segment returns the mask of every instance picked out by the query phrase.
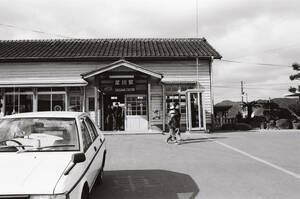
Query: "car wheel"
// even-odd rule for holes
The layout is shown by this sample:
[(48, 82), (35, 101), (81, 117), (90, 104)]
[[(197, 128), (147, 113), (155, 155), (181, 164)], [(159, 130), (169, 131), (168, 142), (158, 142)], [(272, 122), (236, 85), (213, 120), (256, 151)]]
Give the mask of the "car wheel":
[(81, 199), (89, 199), (89, 191), (87, 187), (85, 186), (83, 189), (81, 196)]

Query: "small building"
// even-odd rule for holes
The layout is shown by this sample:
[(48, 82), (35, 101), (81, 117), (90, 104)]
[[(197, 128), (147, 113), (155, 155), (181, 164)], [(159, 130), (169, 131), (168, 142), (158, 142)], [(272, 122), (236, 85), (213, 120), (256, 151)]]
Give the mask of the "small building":
[(195, 38), (193, 39), (74, 39), (52, 40), (10, 40), (0, 41), (0, 84), (2, 100), (1, 112), (5, 115), (24, 112), (45, 111), (84, 111), (90, 113), (102, 130), (108, 130), (110, 125), (115, 125), (116, 121), (111, 119), (112, 124), (108, 124), (108, 117), (111, 113), (109, 107), (114, 108), (118, 104), (122, 111), (121, 121), (121, 130), (144, 132), (167, 130), (168, 112), (170, 108), (170, 104), (176, 102), (180, 104), (181, 120), (182, 125), (187, 131), (198, 130), (205, 130), (212, 127), (213, 104), (212, 93), (212, 64), (214, 59), (221, 59), (221, 55), (203, 38)]

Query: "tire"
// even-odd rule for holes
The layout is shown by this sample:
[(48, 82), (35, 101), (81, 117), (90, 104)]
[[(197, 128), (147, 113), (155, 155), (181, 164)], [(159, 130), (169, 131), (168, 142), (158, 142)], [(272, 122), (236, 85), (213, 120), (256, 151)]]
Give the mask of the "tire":
[(87, 186), (84, 186), (81, 196), (81, 199), (89, 199), (89, 190)]

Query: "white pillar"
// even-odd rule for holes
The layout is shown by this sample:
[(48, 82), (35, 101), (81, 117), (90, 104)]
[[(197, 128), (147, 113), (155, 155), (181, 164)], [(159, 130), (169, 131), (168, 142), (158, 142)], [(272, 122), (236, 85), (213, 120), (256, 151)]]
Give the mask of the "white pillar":
[(148, 79), (147, 83), (148, 85), (148, 130), (151, 130), (151, 119), (152, 121), (151, 116), (151, 110), (152, 112), (151, 107), (151, 84), (149, 78)]

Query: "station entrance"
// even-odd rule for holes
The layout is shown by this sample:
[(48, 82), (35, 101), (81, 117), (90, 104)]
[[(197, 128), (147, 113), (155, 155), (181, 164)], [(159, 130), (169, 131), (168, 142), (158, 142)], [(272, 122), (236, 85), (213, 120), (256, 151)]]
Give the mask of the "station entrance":
[(148, 129), (147, 108), (147, 96), (143, 94), (120, 94), (116, 95), (105, 95), (104, 98), (104, 130), (109, 131), (142, 131)]

